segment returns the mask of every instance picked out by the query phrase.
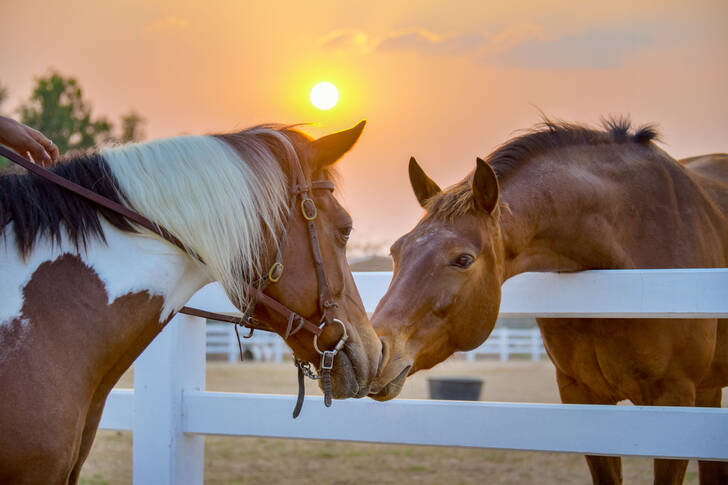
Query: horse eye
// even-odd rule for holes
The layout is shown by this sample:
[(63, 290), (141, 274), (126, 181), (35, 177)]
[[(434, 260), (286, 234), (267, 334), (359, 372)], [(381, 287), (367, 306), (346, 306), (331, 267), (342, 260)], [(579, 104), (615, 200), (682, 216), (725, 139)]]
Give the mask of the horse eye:
[(343, 226), (345, 227), (341, 227), (337, 230), (339, 231), (339, 235), (343, 241), (348, 241), (350, 237), (353, 227), (351, 226)]
[(469, 254), (461, 254), (451, 261), (450, 265), (453, 266), (464, 269), (469, 267), (474, 261), (474, 257)]

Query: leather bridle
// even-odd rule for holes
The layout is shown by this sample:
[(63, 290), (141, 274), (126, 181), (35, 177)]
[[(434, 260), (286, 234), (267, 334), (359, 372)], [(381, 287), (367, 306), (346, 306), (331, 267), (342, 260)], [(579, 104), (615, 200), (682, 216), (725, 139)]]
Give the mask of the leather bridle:
[[(242, 318), (183, 306), (178, 312), (235, 324), (235, 331), (239, 325), (250, 329), (249, 338), (255, 329), (280, 333), (285, 340), (302, 330), (313, 333), (313, 347), (321, 356), (318, 376), (310, 368), (310, 364), (294, 358), (298, 369), (299, 395), (293, 414), (294, 419), (300, 414), (304, 396), (303, 376), (323, 380), (324, 402), (328, 408), (331, 404), (331, 372), (336, 354), (343, 348), (348, 338), (346, 327), (342, 321), (330, 316), (330, 311), (338, 305), (334, 300), (326, 276), (315, 221), (319, 212), (310, 194), (315, 190), (334, 190), (333, 182), (326, 180), (307, 181), (297, 157), (289, 157), (289, 210), (288, 219), (278, 243), (278, 248), (275, 259), (268, 272), (253, 283), (243, 282), (252, 300)], [(282, 254), (293, 217), (299, 210), (306, 223), (316, 274), (318, 289), (318, 307), (322, 317), (321, 322), (317, 325), (263, 292), (266, 286), (279, 282), (284, 270)], [(31, 172), (88, 200), (111, 210), (158, 235), (189, 254), (190, 250), (178, 239), (162, 227), (124, 206), (35, 164), (0, 145), (0, 154)], [(337, 322), (342, 328), (343, 334), (332, 350), (320, 350), (317, 340), (326, 325)], [(278, 331), (272, 326), (255, 318), (252, 311), (258, 304), (281, 317), (288, 322), (285, 331)], [(199, 256), (192, 254), (199, 260), (204, 263)]]

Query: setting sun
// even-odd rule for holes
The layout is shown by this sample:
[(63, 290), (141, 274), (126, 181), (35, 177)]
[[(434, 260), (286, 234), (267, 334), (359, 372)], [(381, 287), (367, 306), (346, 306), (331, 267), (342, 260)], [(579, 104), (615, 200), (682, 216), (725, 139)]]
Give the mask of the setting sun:
[(339, 95), (336, 86), (329, 82), (320, 82), (311, 89), (310, 96), (311, 103), (317, 108), (321, 110), (327, 110), (332, 108), (337, 104)]

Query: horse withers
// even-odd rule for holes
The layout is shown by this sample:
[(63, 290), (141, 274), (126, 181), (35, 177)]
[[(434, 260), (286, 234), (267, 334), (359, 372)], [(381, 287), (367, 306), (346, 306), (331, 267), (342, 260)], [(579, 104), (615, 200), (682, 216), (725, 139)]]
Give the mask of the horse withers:
[[(459, 183), (443, 192), (422, 170), (414, 159), (410, 159), (410, 178), (416, 197), (427, 212), (414, 228), (393, 244), (394, 278), (371, 319), (383, 342), (383, 368), (372, 389), (372, 397), (384, 401), (398, 395), (408, 375), (432, 367), (454, 353), (478, 347), (490, 335), (498, 314), (503, 281), (526, 271), (574, 271), (592, 269), (679, 268), (727, 267), (728, 261), (728, 158), (719, 154), (677, 162), (653, 143), (656, 133), (650, 126), (632, 132), (627, 121), (607, 121), (604, 130), (547, 121), (543, 127), (508, 141), (484, 160), (478, 159), (475, 171)], [(614, 404), (627, 398), (637, 405), (721, 406), (721, 388), (728, 385), (728, 321), (711, 319), (538, 319), (546, 350), (555, 366), (558, 386), (563, 403)], [(595, 483), (621, 483), (621, 466), (619, 457), (586, 457)], [(682, 483), (687, 461), (655, 460), (655, 483)], [(727, 463), (699, 462), (701, 484), (728, 483)]]
[[(260, 126), (236, 133), (212, 136), (184, 136), (105, 150), (96, 154), (67, 160), (52, 171), (131, 209), (166, 230), (183, 249), (117, 214), (34, 175), (13, 175), (0, 177), (0, 390), (0, 483), (75, 483), (91, 446), (107, 395), (117, 380), (195, 291), (213, 280), (219, 281), (234, 304), (244, 311), (252, 307), (251, 290), (271, 275), (265, 293), (310, 322), (322, 321), (321, 280), (327, 281), (326, 319), (337, 324), (324, 326), (316, 344), (324, 351), (331, 350), (346, 332), (348, 339), (332, 361), (331, 392), (334, 398), (365, 397), (379, 365), (381, 345), (368, 320), (346, 261), (345, 246), (353, 222), (332, 194), (331, 167), (359, 139), (364, 122), (352, 129), (314, 140), (294, 129), (281, 126)], [(322, 362), (311, 332), (296, 332), (282, 315), (257, 305), (254, 315), (285, 336), (296, 357), (317, 367)], [(296, 202), (302, 193), (314, 201)]]

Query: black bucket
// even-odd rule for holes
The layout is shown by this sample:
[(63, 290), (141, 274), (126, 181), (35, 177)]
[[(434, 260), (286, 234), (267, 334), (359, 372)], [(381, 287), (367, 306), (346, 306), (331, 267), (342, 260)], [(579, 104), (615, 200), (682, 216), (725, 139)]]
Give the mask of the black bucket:
[(428, 382), (430, 399), (445, 400), (454, 400), (479, 401), (484, 380), (478, 378), (462, 377), (440, 377), (438, 378), (428, 378)]

